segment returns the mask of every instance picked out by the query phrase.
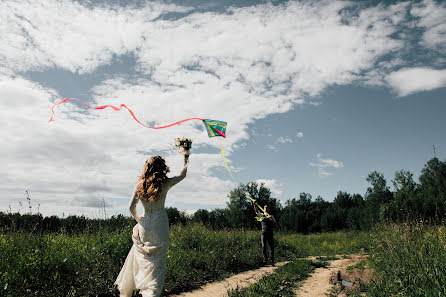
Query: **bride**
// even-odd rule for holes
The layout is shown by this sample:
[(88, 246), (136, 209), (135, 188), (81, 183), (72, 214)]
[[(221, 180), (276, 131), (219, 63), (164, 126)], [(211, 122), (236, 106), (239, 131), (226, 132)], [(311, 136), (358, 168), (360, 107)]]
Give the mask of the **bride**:
[[(166, 271), (166, 258), (169, 239), (169, 232), (168, 218), (164, 207), (167, 191), (186, 177), (188, 159), (190, 154), (188, 150), (182, 150), (184, 157), (183, 169), (180, 175), (169, 179), (166, 174), (171, 170), (166, 166), (164, 158), (160, 156), (154, 156), (146, 161), (142, 174), (132, 196), (130, 206), (130, 212), (137, 222), (133, 229), (132, 239), (134, 243), (115, 282), (120, 292), (120, 297), (131, 297), (133, 290), (140, 289), (140, 293), (144, 297), (160, 296), (164, 283)], [(140, 217), (136, 210), (136, 205), (140, 200), (144, 208), (144, 214)]]

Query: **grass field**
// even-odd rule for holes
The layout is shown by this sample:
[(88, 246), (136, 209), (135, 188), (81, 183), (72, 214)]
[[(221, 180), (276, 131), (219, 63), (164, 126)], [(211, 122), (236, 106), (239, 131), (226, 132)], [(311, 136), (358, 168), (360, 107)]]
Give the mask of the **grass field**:
[[(131, 247), (131, 228), (125, 228), (118, 232), (102, 231), (73, 235), (62, 233), (36, 234), (31, 232), (21, 233), (7, 231), (0, 234), (0, 296), (119, 296), (113, 284)], [(168, 270), (163, 295), (192, 290), (207, 282), (223, 279), (230, 274), (259, 267), (262, 259), (260, 241), (260, 231), (212, 231), (200, 225), (171, 226), (170, 235), (171, 240), (168, 252), (167, 265)], [(339, 232), (333, 233), (310, 235), (285, 234), (275, 233), (277, 261), (315, 255), (330, 255), (355, 252), (368, 246), (368, 237), (366, 233)]]
[[(292, 285), (305, 278), (313, 269), (315, 264), (301, 259), (309, 255), (324, 256), (356, 253), (364, 249), (370, 256), (366, 266), (373, 268), (374, 276), (367, 288), (367, 296), (446, 296), (446, 228), (442, 226), (428, 226), (420, 224), (383, 224), (368, 232), (339, 232), (307, 235), (275, 233), (276, 261), (291, 260), (290, 264), (280, 268), (277, 274), (266, 277), (247, 289), (231, 291), (231, 297), (244, 296), (292, 296)], [(119, 296), (113, 284), (131, 247), (131, 226), (115, 232), (104, 230), (79, 234), (18, 232), (6, 231), (0, 233), (0, 296)], [(170, 242), (167, 261), (167, 273), (163, 296), (195, 289), (205, 283), (220, 280), (232, 274), (259, 267), (262, 261), (259, 231), (226, 230), (218, 231), (208, 229), (200, 225), (173, 225), (170, 231)]]
[(446, 296), (446, 228), (443, 226), (431, 226), (413, 223), (407, 224), (388, 224), (377, 227), (372, 237), (370, 255), (370, 261), (371, 266), (375, 272), (375, 276), (366, 293), (370, 296)]

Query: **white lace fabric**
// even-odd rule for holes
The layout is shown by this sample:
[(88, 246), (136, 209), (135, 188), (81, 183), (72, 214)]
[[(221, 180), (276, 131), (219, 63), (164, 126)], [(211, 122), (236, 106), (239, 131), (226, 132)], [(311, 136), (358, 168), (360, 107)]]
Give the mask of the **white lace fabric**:
[[(115, 282), (120, 292), (120, 297), (131, 297), (133, 290), (140, 289), (140, 293), (144, 297), (151, 297), (160, 296), (163, 288), (166, 272), (166, 259), (169, 240), (169, 227), (167, 214), (164, 207), (167, 193), (170, 188), (186, 177), (187, 167), (184, 167), (182, 173), (178, 176), (168, 179), (156, 201), (152, 202), (139, 199), (135, 187), (130, 204), (130, 211), (133, 216), (138, 222), (133, 229), (132, 239), (134, 243)], [(142, 204), (144, 209), (144, 213), (140, 218), (137, 213), (136, 206), (139, 200)]]

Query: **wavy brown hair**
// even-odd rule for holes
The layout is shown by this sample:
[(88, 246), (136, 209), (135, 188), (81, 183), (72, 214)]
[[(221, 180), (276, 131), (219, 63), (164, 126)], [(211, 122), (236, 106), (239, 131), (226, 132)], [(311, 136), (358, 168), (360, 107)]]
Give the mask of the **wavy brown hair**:
[(170, 170), (166, 164), (164, 158), (160, 156), (154, 156), (149, 159), (145, 162), (144, 168), (139, 180), (137, 188), (137, 192), (141, 198), (147, 201), (155, 201), (159, 196), (163, 186), (167, 180), (167, 174)]

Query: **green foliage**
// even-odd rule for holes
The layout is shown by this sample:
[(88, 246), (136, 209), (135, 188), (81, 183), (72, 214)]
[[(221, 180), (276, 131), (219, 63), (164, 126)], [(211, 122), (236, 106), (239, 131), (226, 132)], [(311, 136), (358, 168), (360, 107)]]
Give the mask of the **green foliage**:
[[(395, 190), (391, 192), (383, 175), (373, 170), (366, 179), (370, 184), (363, 199), (360, 195), (339, 191), (333, 202), (324, 201), (319, 195), (314, 201), (310, 193), (301, 193), (298, 199), (294, 198), (287, 201), (284, 208), (264, 184), (251, 183), (240, 185), (229, 193), (229, 203), (225, 209), (199, 210), (191, 217), (175, 208), (166, 208), (171, 228), (171, 243), (169, 247), (167, 263), (168, 267), (164, 295), (193, 289), (208, 281), (219, 280), (230, 274), (257, 267), (261, 262), (260, 234), (253, 230), (259, 228), (251, 202), (245, 195), (245, 190), (261, 205), (268, 205), (268, 212), (276, 217), (282, 232), (276, 232), (276, 259), (294, 259), (311, 255), (324, 255), (351, 254), (369, 248), (370, 234), (361, 230), (369, 230), (379, 224), (373, 231), (371, 266), (376, 270), (376, 276), (370, 287), (370, 296), (446, 296), (446, 228), (407, 223), (395, 224), (388, 222), (417, 222), (442, 223), (446, 218), (446, 163), (434, 158), (427, 162), (421, 173), (418, 184), (414, 181), (412, 172), (403, 170), (397, 171), (392, 182)], [(0, 213), (0, 292), (6, 296), (38, 295), (43, 296), (118, 296), (113, 284), (131, 246), (131, 229), (135, 223), (133, 218), (120, 215), (104, 220), (73, 216), (62, 219), (54, 216), (44, 218), (41, 214)], [(280, 277), (274, 276), (261, 282), (244, 296), (276, 296), (266, 288), (277, 286), (276, 292), (287, 292), (286, 286), (288, 277), (284, 271)], [(305, 235), (286, 232), (312, 233), (339, 230), (351, 231)], [(242, 294), (236, 291), (231, 294)]]
[(388, 205), (393, 199), (393, 195), (388, 186), (383, 174), (376, 171), (372, 171), (365, 180), (370, 183), (371, 187), (368, 187), (365, 196), (365, 203), (364, 216), (361, 228), (366, 229), (371, 228), (375, 223), (386, 218), (387, 211)]
[(275, 273), (264, 277), (257, 282), (245, 289), (236, 289), (228, 292), (229, 297), (272, 297), (276, 296), (279, 297), (295, 296), (293, 290), (297, 285), (298, 281), (304, 279), (314, 270), (314, 266), (311, 261), (303, 260), (296, 260), (277, 269)]
[(299, 199), (294, 199), (288, 200), (282, 212), (280, 224), (284, 229), (302, 233), (308, 233), (332, 231), (343, 230), (360, 230), (360, 222), (362, 215), (362, 210), (364, 203), (362, 197), (358, 194), (353, 195), (340, 191), (337, 195), (332, 203), (326, 202), (319, 195), (314, 202), (311, 195), (307, 193), (301, 193)]
[[(45, 296), (116, 296), (118, 293), (113, 284), (131, 247), (131, 225), (120, 231), (112, 232), (105, 229), (81, 234), (70, 234), (66, 232), (39, 234), (28, 232), (15, 232), (7, 231), (0, 234), (0, 295), (25, 296), (32, 295)], [(258, 231), (213, 230), (197, 224), (183, 225), (179, 224), (171, 226), (167, 263), (167, 271), (164, 294), (171, 294), (193, 289), (207, 282), (219, 280), (231, 274), (259, 267), (262, 262), (260, 235)], [(333, 233), (308, 236), (276, 233), (276, 261), (312, 255), (334, 254), (356, 252), (361, 248), (367, 247), (367, 236), (362, 233), (346, 233)]]
[(422, 214), (424, 218), (430, 217), (438, 222), (445, 218), (446, 208), (446, 162), (441, 162), (438, 158), (434, 158), (429, 160), (423, 169), (419, 179), (419, 194), (421, 202)]
[[(127, 217), (120, 214), (112, 217), (105, 220), (101, 219), (91, 219), (84, 216), (69, 216), (66, 218), (60, 218), (56, 216), (44, 217), (40, 214), (26, 214), (22, 215), (18, 213), (6, 213), (0, 212), (0, 230), (9, 231), (21, 231), (39, 233), (63, 232), (71, 234), (81, 234), (91, 232), (106, 231), (115, 232), (134, 225), (136, 221), (131, 217)], [(169, 225), (180, 224), (185, 225), (188, 221), (186, 214), (173, 207), (167, 207), (166, 210), (169, 220)]]
[(361, 261), (353, 265), (347, 267), (347, 270), (351, 270), (356, 269), (364, 270), (367, 262), (366, 260), (361, 260)]
[(178, 224), (184, 225), (188, 222), (188, 218), (186, 214), (183, 212), (174, 207), (167, 207), (166, 210), (167, 216), (168, 214), (169, 226), (170, 226)]
[(322, 215), (329, 204), (322, 200), (322, 197), (313, 204), (311, 194), (305, 193), (300, 193), (298, 200), (294, 198), (287, 201), (286, 205), (283, 210), (280, 223), (285, 229), (289, 230), (293, 230), (297, 232), (305, 233), (312, 232), (320, 232), (321, 230), (320, 216)]
[[(377, 222), (394, 221), (403, 222), (409, 219), (414, 219), (439, 223), (446, 219), (446, 163), (434, 158), (427, 162), (421, 173), (419, 185), (414, 181), (412, 172), (403, 170), (397, 171), (392, 182), (395, 190), (391, 192), (383, 174), (373, 170), (366, 178), (370, 185), (367, 189), (364, 198), (360, 195), (339, 191), (331, 203), (318, 196), (315, 200), (309, 193), (301, 192), (298, 197), (287, 200), (283, 208), (279, 200), (273, 197), (270, 190), (262, 183), (251, 182), (245, 185), (241, 184), (228, 194), (229, 202), (226, 208), (210, 210), (201, 209), (189, 216), (175, 208), (170, 207), (166, 208), (170, 225), (194, 223), (200, 223), (215, 230), (230, 229), (259, 229), (260, 225), (255, 219), (255, 213), (250, 200), (245, 196), (246, 192), (257, 201), (260, 206), (268, 205), (268, 213), (274, 215), (282, 231), (298, 232), (303, 234), (343, 230), (370, 230)], [(120, 215), (114, 216), (104, 224), (102, 220), (73, 216), (62, 219), (53, 216), (44, 218), (39, 214), (32, 215), (28, 213), (24, 215), (0, 212), (0, 228), (4, 230), (18, 230), (41, 233), (63, 231), (70, 233), (95, 232), (102, 228), (113, 232), (134, 224), (134, 219)]]
[[(224, 230), (216, 231), (210, 230), (201, 225), (196, 224), (185, 227), (179, 226), (175, 226), (170, 230), (171, 242), (168, 252), (167, 268), (168, 272), (166, 279), (165, 290), (171, 294), (193, 289), (197, 287), (205, 282), (209, 281), (222, 279), (230, 274), (251, 269), (258, 267), (262, 260), (260, 241), (260, 234), (255, 231), (230, 231)], [(276, 252), (278, 259), (282, 260), (291, 253), (286, 249), (289, 247), (278, 242)]]
[(271, 196), (271, 192), (262, 182), (260, 185), (255, 182), (251, 182), (246, 185), (240, 185), (228, 194), (229, 201), (226, 208), (227, 220), (229, 227), (236, 228), (249, 228), (251, 229), (258, 228), (259, 224), (254, 218), (255, 215), (251, 200), (245, 196), (246, 191), (253, 199), (257, 200), (257, 203), (263, 207), (264, 205), (268, 205), (268, 213), (275, 216), (278, 221), (280, 219), (281, 207), (279, 200)]
[(375, 277), (368, 290), (367, 294), (370, 296), (446, 296), (446, 229), (443, 225), (439, 227), (420, 224), (413, 224), (405, 223), (403, 224), (383, 224), (376, 227), (371, 243), (371, 249), (370, 264), (376, 273)]
[(276, 237), (279, 241), (288, 246), (296, 257), (319, 256), (332, 256), (342, 254), (358, 253), (362, 250), (367, 250), (369, 245), (369, 240), (370, 234), (367, 232), (351, 231), (353, 232), (338, 232), (306, 235), (298, 234), (279, 234)]
[(65, 233), (58, 233), (38, 234), (30, 232), (22, 233), (0, 233), (0, 269), (1, 273), (0, 288), (4, 290), (5, 296), (9, 294), (16, 296), (34, 295), (45, 296), (84, 296), (101, 295), (114, 296), (113, 282), (124, 260), (122, 255), (128, 252), (132, 243), (129, 235), (131, 230), (127, 228), (126, 232), (114, 233), (106, 231), (99, 231), (95, 233), (72, 235)]

